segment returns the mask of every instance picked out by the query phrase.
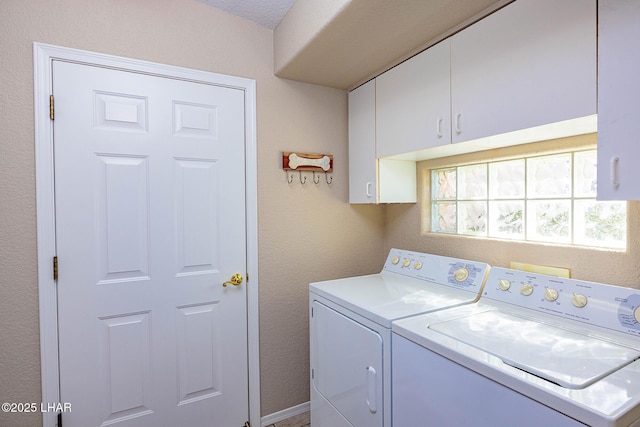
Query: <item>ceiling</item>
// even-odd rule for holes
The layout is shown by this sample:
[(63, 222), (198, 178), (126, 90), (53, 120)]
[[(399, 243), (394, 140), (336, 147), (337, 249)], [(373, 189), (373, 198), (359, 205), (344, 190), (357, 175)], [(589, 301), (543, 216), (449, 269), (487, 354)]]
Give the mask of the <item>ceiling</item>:
[(197, 0), (201, 2), (225, 11), (231, 14), (250, 20), (270, 29), (274, 29), (285, 15), (296, 0)]
[(350, 90), (433, 44), (514, 0), (197, 0), (232, 14), (248, 19), (274, 30), (274, 74), (279, 77), (337, 88)]

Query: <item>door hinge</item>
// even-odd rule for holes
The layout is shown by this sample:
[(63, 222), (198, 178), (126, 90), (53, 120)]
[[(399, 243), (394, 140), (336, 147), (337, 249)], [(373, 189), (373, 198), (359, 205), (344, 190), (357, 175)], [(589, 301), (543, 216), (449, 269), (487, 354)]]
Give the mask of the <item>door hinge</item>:
[(62, 427), (62, 414), (61, 412), (57, 414), (57, 427)]
[(54, 256), (53, 259), (53, 278), (54, 280), (58, 280), (58, 260), (57, 256)]
[(54, 120), (54, 115), (55, 117), (54, 110), (54, 96), (52, 95), (50, 95), (50, 106), (49, 104), (50, 110), (50, 119), (53, 120)]

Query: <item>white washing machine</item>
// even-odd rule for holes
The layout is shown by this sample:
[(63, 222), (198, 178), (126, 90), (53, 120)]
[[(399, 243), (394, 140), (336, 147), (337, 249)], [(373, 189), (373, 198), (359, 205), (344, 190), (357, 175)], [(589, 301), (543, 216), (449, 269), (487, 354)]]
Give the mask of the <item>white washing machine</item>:
[(432, 425), (441, 427), (469, 425), (480, 426), (640, 426), (640, 290), (541, 275), (493, 267), (479, 303), (393, 322), (393, 426), (400, 427)]
[(391, 321), (448, 307), (472, 303), (478, 298), (489, 268), (482, 263), (396, 249), (391, 249), (381, 273), (310, 284), (311, 423), (313, 427), (391, 427)]

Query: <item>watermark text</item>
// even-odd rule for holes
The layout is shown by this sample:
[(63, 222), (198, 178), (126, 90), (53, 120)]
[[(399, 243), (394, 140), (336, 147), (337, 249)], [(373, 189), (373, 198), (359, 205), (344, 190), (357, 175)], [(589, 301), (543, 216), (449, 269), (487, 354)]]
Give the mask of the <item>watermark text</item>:
[(38, 412), (42, 413), (53, 412), (72, 412), (71, 403), (67, 402), (46, 403), (44, 402), (5, 402), (1, 404), (1, 412), (10, 413), (29, 413)]

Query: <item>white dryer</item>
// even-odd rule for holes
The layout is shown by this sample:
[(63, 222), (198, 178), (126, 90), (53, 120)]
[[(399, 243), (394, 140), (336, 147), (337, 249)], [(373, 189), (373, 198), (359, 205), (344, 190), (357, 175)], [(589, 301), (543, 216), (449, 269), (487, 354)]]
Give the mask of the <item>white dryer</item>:
[(310, 284), (310, 311), (311, 423), (313, 427), (391, 427), (391, 321), (448, 307), (453, 307), (474, 302), (478, 298), (489, 268), (482, 263), (396, 249), (391, 249), (381, 273)]
[(400, 320), (393, 324), (393, 426), (398, 427), (436, 425), (440, 427), (468, 425), (481, 426), (640, 426), (640, 290), (541, 275), (494, 267), (490, 273), (481, 298), (477, 304)]

